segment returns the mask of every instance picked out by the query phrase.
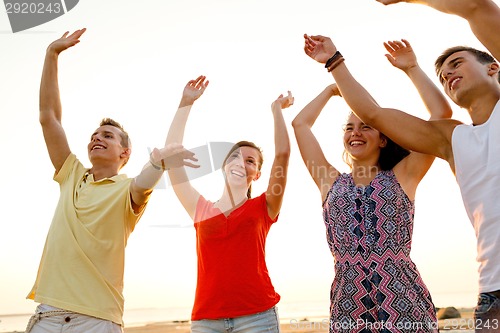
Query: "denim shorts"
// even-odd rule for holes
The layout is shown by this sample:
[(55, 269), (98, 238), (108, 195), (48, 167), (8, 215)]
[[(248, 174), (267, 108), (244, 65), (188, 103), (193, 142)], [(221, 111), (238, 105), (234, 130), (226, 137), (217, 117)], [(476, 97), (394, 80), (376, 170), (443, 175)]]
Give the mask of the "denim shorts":
[(191, 321), (191, 333), (280, 333), (279, 317), (276, 306), (271, 309), (255, 314), (232, 318), (226, 318), (213, 320), (209, 319)]
[(478, 301), (477, 305), (474, 312), (475, 332), (482, 333), (487, 333), (500, 332), (500, 291), (489, 293), (483, 293), (479, 294)]

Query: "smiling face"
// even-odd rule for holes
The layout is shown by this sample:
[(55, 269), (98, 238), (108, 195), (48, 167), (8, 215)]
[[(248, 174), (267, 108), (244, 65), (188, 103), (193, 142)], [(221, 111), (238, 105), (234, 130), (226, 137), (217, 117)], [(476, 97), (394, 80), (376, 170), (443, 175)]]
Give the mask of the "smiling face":
[[(468, 108), (473, 100), (482, 94), (486, 86), (493, 84), (497, 85), (497, 79), (496, 74), (498, 70), (498, 66), (494, 60), (487, 54), (477, 51), (461, 50), (440, 58), (441, 64), (437, 69), (437, 74), (446, 94), (458, 105), (462, 107)], [(439, 58), (436, 63), (438, 67)]]
[(356, 160), (362, 161), (363, 160), (373, 159), (377, 161), (380, 154), (380, 150), (386, 145), (387, 141), (385, 137), (381, 135), (381, 133), (370, 126), (363, 123), (356, 115), (351, 114), (348, 119), (347, 123), (344, 127), (344, 147), (351, 160), (355, 161)]
[(257, 148), (246, 146), (242, 146), (232, 151), (228, 156), (225, 161), (223, 168), (225, 176), (229, 184), (245, 186), (246, 189), (251, 185), (252, 181), (257, 180), (261, 174), (260, 170), (262, 163), (261, 153)]
[(124, 146), (123, 144), (122, 131), (117, 127), (110, 125), (102, 125), (92, 134), (91, 139), (88, 145), (88, 153), (90, 161), (94, 165), (98, 163), (118, 163), (120, 169), (127, 162), (130, 154), (130, 148)]

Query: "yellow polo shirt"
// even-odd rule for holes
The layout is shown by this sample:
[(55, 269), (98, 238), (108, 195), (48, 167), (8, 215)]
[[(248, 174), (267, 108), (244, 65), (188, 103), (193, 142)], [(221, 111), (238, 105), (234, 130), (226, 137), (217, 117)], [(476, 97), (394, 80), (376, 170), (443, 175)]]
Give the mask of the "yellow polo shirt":
[(35, 283), (27, 298), (59, 308), (111, 321), (123, 325), (122, 321), (124, 304), (123, 292), (124, 259), (127, 240), (143, 212), (135, 215), (132, 206), (129, 188), (132, 179), (124, 175), (119, 175), (94, 182), (93, 177), (74, 155), (70, 154), (59, 172), (53, 177), (60, 185), (60, 198), (48, 233)]

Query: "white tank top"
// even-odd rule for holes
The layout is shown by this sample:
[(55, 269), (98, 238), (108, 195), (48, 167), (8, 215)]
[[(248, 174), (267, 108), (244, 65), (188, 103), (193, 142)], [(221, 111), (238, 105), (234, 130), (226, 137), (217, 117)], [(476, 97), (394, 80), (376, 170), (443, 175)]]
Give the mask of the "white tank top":
[(455, 128), (452, 135), (452, 146), (454, 157), (456, 178), (460, 188), (465, 208), (475, 230), (477, 241), (477, 260), (479, 264), (479, 293), (500, 290), (500, 100), (495, 107), (487, 122), (478, 126), (466, 125), (460, 125)]

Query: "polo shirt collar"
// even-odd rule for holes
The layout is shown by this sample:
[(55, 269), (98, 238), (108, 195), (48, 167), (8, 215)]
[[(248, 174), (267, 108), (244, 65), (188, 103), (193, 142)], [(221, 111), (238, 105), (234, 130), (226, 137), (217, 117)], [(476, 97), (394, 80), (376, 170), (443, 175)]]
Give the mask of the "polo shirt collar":
[(97, 181), (94, 180), (93, 174), (89, 173), (88, 169), (83, 176), (83, 180), (84, 182), (93, 183), (100, 183), (117, 182), (125, 179), (128, 177), (124, 174), (118, 174), (109, 178), (104, 178)]

